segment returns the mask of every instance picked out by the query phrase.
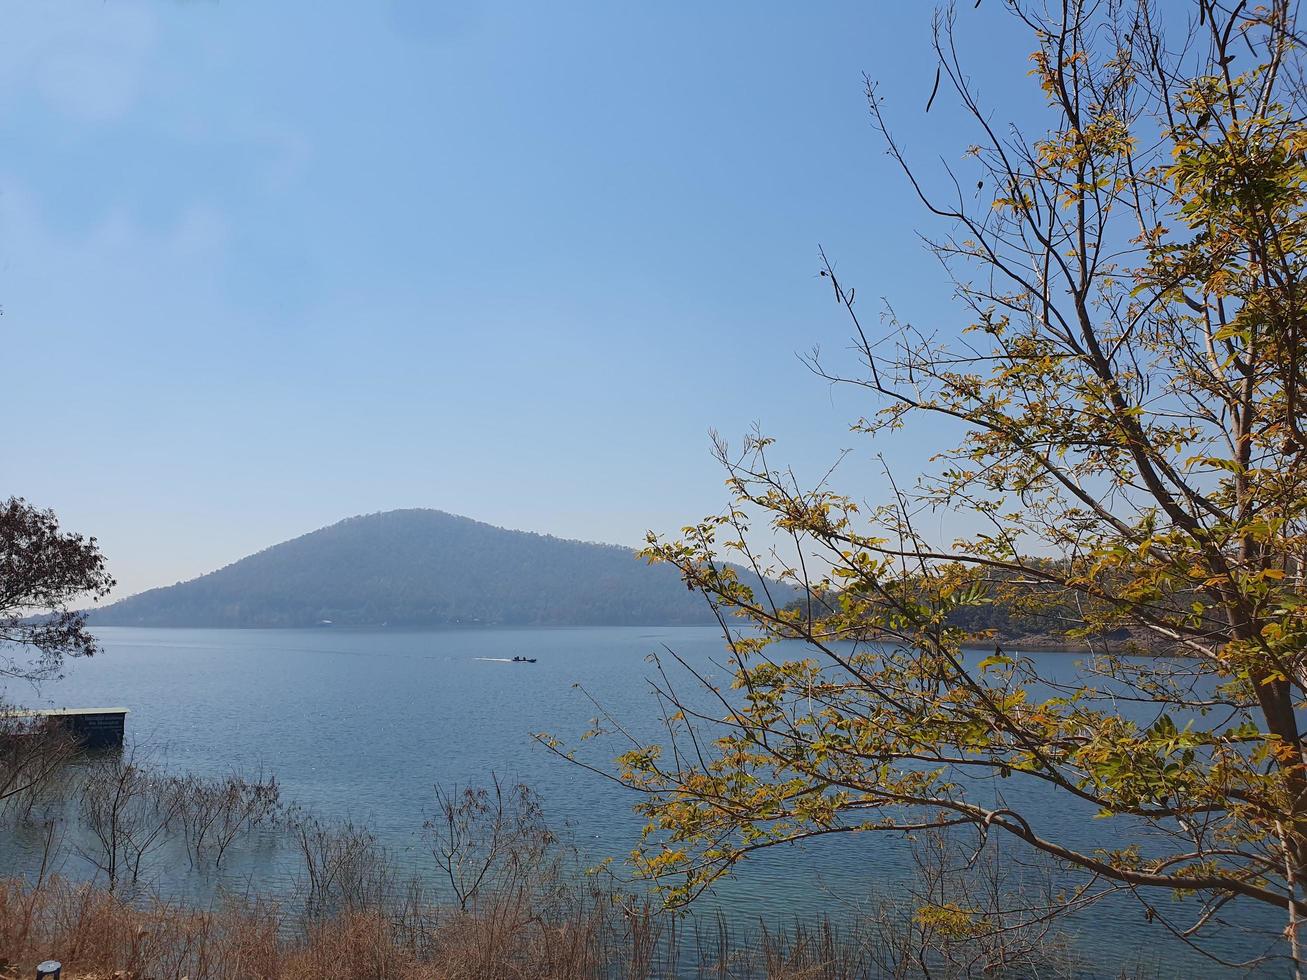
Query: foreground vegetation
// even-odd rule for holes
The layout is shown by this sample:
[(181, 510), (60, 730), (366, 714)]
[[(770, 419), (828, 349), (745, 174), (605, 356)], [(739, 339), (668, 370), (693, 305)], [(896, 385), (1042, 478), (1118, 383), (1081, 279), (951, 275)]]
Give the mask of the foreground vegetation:
[[(29, 758), (60, 756), (59, 770), (8, 794), (0, 811), (8, 838), (25, 837), (24, 876), (0, 878), (0, 969), (26, 978), (37, 961), (57, 957), (73, 975), (119, 975), (125, 980), (239, 980), (243, 978), (665, 977), (669, 976), (802, 977), (1071, 975), (1076, 962), (1048, 916), (1031, 916), (1028, 909), (1058, 901), (1048, 876), (1014, 876), (989, 854), (966, 853), (942, 835), (917, 842), (917, 877), (843, 919), (770, 923), (743, 915), (694, 917), (674, 914), (585, 865), (570, 843), (550, 828), (537, 798), (524, 786), (436, 789), (420, 835), (430, 861), (397, 860), (365, 825), (326, 820), (282, 799), (275, 779), (236, 775), (214, 778), (166, 772), (123, 752), (72, 757), (60, 737), (33, 732), (21, 741)], [(962, 911), (985, 898), (1010, 907), (1007, 913), (978, 919)], [(963, 877), (950, 871), (966, 861), (973, 870)]]
[[(839, 929), (827, 922), (776, 930), (760, 927), (752, 937), (733, 934), (721, 919), (695, 926), (645, 914), (627, 915), (602, 900), (562, 918), (508, 917), (497, 906), (470, 911), (409, 909), (400, 915), (378, 908), (348, 909), (310, 921), (276, 903), (227, 900), (215, 908), (195, 909), (158, 900), (130, 903), (98, 887), (54, 879), (34, 887), (14, 880), (0, 882), (0, 976), (31, 977), (34, 965), (52, 955), (61, 957), (67, 976), (127, 980), (321, 980), (484, 980), (490, 978), (537, 980), (599, 978), (708, 977), (849, 980), (868, 977), (978, 976), (970, 955), (925, 969), (909, 939), (894, 940), (876, 925)], [(1017, 957), (985, 973), (992, 976), (1071, 976), (1077, 973), (1054, 947), (1035, 957)]]
[[(920, 326), (888, 309), (864, 315), (847, 274), (821, 254), (820, 276), (852, 333), (852, 356), (843, 362), (814, 354), (809, 366), (862, 401), (852, 429), (879, 444), (900, 432), (950, 440), (926, 474), (887, 472), (881, 487), (837, 487), (840, 471), (797, 476), (764, 432), (717, 448), (732, 499), (674, 541), (651, 534), (647, 557), (671, 565), (716, 608), (730, 640), (732, 697), (686, 665), (665, 661), (658, 688), (665, 733), (654, 742), (626, 736), (615, 776), (642, 796), (648, 829), (637, 860), (671, 902), (687, 902), (762, 849), (795, 841), (964, 827), (979, 846), (995, 838), (1076, 870), (1078, 897), (1111, 892), (1132, 900), (1160, 939), (1203, 949), (1221, 967), (1248, 965), (1225, 956), (1232, 909), (1280, 923), (1297, 977), (1305, 971), (1300, 932), (1307, 905), (1307, 762), (1301, 718), (1307, 699), (1307, 74), (1295, 1), (1014, 0), (941, 11), (932, 37), (939, 68), (925, 111), (953, 102), (967, 133), (938, 170), (909, 158), (891, 120), (904, 109), (868, 86), (872, 123), (936, 231), (930, 241), (957, 300), (957, 321)], [(1059, 616), (1069, 636), (1150, 635), (1185, 657), (1132, 659), (1101, 645), (1076, 676), (1002, 649), (968, 657), (957, 610), (990, 605), (998, 593), (1028, 612)], [(1030, 79), (1028, 104), (984, 105), (967, 67), (999, 51), (970, 26), (989, 12), (1001, 17), (1032, 54), (1010, 74)], [(731, 562), (785, 582), (801, 593), (798, 603), (740, 581)]]

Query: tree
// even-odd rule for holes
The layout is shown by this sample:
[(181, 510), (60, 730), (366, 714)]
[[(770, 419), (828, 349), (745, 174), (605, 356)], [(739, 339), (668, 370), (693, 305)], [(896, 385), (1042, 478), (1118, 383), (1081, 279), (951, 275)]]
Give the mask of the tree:
[[(857, 369), (837, 369), (815, 352), (808, 363), (821, 377), (858, 388), (870, 405), (853, 430), (880, 440), (926, 416), (946, 419), (964, 433), (933, 472), (909, 483), (890, 471), (891, 499), (871, 510), (826, 485), (801, 487), (761, 433), (734, 452), (717, 440), (733, 502), (672, 541), (650, 534), (647, 557), (671, 564), (714, 605), (729, 641), (734, 691), (720, 691), (700, 677), (711, 711), (658, 675), (666, 722), (662, 745), (635, 741), (615, 776), (640, 792), (648, 824), (635, 864), (676, 902), (689, 900), (755, 850), (822, 835), (965, 827), (988, 839), (1008, 838), (1073, 868), (1084, 883), (1134, 893), (1151, 921), (1196, 944), (1230, 903), (1256, 903), (1284, 915), (1296, 965), (1307, 849), (1307, 773), (1298, 718), (1307, 677), (1307, 415), (1301, 381), (1307, 364), (1306, 133), (1301, 46), (1292, 1), (1192, 0), (1185, 13), (1151, 0), (1009, 0), (1015, 26), (1033, 37), (1032, 76), (1042, 91), (1040, 133), (1000, 125), (978, 99), (960, 59), (951, 9), (935, 19), (936, 90), (951, 91), (974, 124), (977, 142), (935, 182), (907, 159), (869, 82), (870, 115), (913, 192), (945, 230), (933, 241), (966, 315), (960, 329), (919, 330), (888, 311), (873, 331), (823, 252), (821, 274), (852, 323)], [(995, 601), (1066, 617), (1059, 628), (1092, 649), (1074, 683), (1041, 674), (1030, 657), (965, 653), (955, 611)], [(968, 791), (982, 775), (988, 791), (1030, 784), (1080, 805), (1051, 821)], [(802, 590), (797, 606), (740, 583), (728, 558)], [(1120, 846), (1099, 852), (1074, 846), (1078, 812), (1106, 821)], [(957, 541), (937, 540), (923, 516), (965, 510), (976, 532)], [(1138, 658), (1102, 638), (1123, 629), (1173, 655)], [(1188, 922), (1161, 900), (1171, 891), (1198, 898)]]
[(65, 657), (91, 656), (99, 650), (95, 638), (86, 628), (86, 612), (69, 608), (74, 600), (104, 598), (115, 584), (95, 539), (62, 530), (53, 511), (36, 509), (21, 498), (12, 497), (0, 506), (0, 677), (37, 681), (58, 675)]

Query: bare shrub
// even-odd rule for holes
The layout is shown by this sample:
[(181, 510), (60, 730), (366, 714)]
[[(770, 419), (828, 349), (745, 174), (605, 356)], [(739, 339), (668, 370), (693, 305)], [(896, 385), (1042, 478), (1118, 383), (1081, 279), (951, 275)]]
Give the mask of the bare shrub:
[(435, 788), (436, 811), (423, 828), (433, 858), (444, 877), (458, 912), (442, 919), (432, 955), (450, 971), (448, 977), (605, 976), (614, 964), (621, 964), (621, 975), (645, 976), (656, 957), (658, 930), (650, 928), (651, 915), (609, 889), (596, 887), (584, 876), (576, 853), (549, 828), (538, 796), (522, 784), (507, 787), (493, 774), (489, 787)]
[[(892, 899), (881, 899), (838, 946), (846, 953), (856, 948), (872, 972), (886, 977), (1039, 975), (1049, 977), (1076, 976), (1077, 963), (1066, 937), (1057, 926), (1058, 917), (1067, 912), (1085, 908), (1103, 898), (1105, 891), (1082, 881), (1069, 889), (1055, 862), (1037, 857), (1022, 861), (983, 836), (978, 840), (966, 834), (932, 830), (915, 837), (911, 846), (914, 869)], [(804, 930), (796, 924), (795, 935)]]
[(47, 718), (18, 711), (0, 701), (0, 804), (8, 814), (27, 815), (41, 792), (76, 751), (76, 744), (64, 729)]
[(193, 867), (210, 858), (217, 868), (231, 845), (243, 834), (276, 819), (280, 810), (279, 792), (275, 779), (248, 779), (235, 775), (209, 781), (195, 775), (169, 776), (137, 762), (134, 749), (123, 753), (99, 755), (79, 770), (80, 781), (76, 789), (76, 819), (82, 831), (75, 849), (106, 877), (107, 889), (112, 893), (123, 880), (138, 885), (149, 856), (171, 840), (181, 839)]
[(136, 763), (133, 752), (101, 755), (86, 768), (78, 799), (78, 821), (87, 833), (87, 840), (77, 845), (78, 852), (107, 877), (107, 891), (112, 893), (125, 877), (133, 885), (138, 884), (148, 856), (166, 842), (166, 833), (176, 810), (176, 800), (166, 789), (166, 781), (156, 772)]
[(236, 839), (276, 820), (281, 811), (280, 792), (275, 777), (249, 779), (233, 773), (216, 780), (188, 774), (168, 779), (168, 792), (172, 800), (172, 810), (193, 867), (197, 867), (210, 857), (217, 868), (227, 851)]
[(292, 835), (303, 862), (302, 903), (305, 919), (311, 923), (341, 912), (358, 913), (382, 909), (393, 892), (394, 876), (383, 850), (370, 830), (352, 823), (325, 823), (310, 815), (295, 810), (288, 821)]
[(546, 824), (538, 797), (522, 783), (507, 789), (492, 775), (491, 787), (444, 788), (435, 786), (437, 813), (424, 823), (424, 832), (436, 865), (443, 871), (461, 911), (473, 909), (480, 898), (488, 896), (501, 905), (505, 900), (521, 905), (544, 881), (556, 879), (558, 839)]

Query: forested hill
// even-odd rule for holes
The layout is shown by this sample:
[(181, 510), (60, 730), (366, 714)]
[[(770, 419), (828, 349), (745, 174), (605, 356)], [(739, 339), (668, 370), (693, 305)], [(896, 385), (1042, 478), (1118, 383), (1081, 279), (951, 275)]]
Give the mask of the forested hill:
[(435, 510), (402, 510), (351, 518), (267, 549), (199, 578), (124, 599), (92, 614), (96, 625), (207, 627), (299, 627), (330, 620), (334, 625), (663, 625), (711, 623), (711, 614), (702, 596), (687, 589), (670, 566), (649, 566), (625, 547), (588, 543), (499, 528)]

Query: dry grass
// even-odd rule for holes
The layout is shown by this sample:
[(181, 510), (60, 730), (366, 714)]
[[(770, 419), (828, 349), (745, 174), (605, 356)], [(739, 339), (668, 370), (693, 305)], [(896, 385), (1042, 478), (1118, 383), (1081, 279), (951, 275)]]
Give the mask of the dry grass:
[[(419, 908), (348, 910), (310, 920), (270, 903), (234, 903), (203, 911), (157, 900), (134, 903), (97, 886), (54, 878), (34, 887), (16, 879), (0, 880), (0, 978), (31, 978), (36, 963), (53, 956), (63, 962), (68, 980), (402, 980), (578, 980), (592, 977), (628, 980), (686, 975), (723, 978), (764, 977), (788, 980), (838, 980), (887, 974), (827, 933), (817, 943), (809, 936), (783, 938), (764, 934), (760, 949), (735, 951), (723, 922), (692, 938), (680, 932), (675, 921), (643, 913), (628, 914), (599, 899), (547, 920), (520, 916), (516, 905), (484, 902), (475, 910)], [(683, 940), (690, 939), (698, 954), (680, 962)]]
[(188, 909), (156, 900), (134, 906), (97, 887), (54, 879), (35, 889), (13, 880), (0, 882), (0, 965), (13, 977), (32, 977), (36, 963), (53, 956), (63, 961), (66, 977), (114, 976), (127, 980), (237, 980), (273, 978), (280, 980), (455, 980), (459, 978), (570, 978), (605, 975), (603, 935), (610, 923), (603, 915), (554, 924), (529, 923), (513, 928), (493, 917), (459, 913), (431, 919), (422, 930), (377, 912), (346, 912), (313, 924), (292, 921), (276, 905), (232, 905), (212, 910)]
[[(938, 935), (911, 915), (911, 906), (874, 909), (838, 928), (824, 918), (775, 930), (760, 922), (753, 937), (734, 933), (725, 916), (676, 918), (580, 872), (579, 856), (549, 831), (533, 795), (523, 787), (438, 793), (439, 812), (425, 827), (437, 868), (446, 872), (431, 883), (398, 867), (366, 826), (323, 822), (295, 807), (277, 808), (276, 823), (299, 863), (298, 875), (277, 901), (256, 897), (230, 898), (201, 909), (143, 895), (139, 868), (177, 818), (192, 863), (215, 867), (224, 847), (200, 848), (193, 828), (217, 821), (188, 814), (202, 792), (156, 794), (171, 784), (123, 757), (105, 762), (79, 790), (80, 818), (91, 826), (78, 850), (100, 871), (99, 881), (0, 879), (0, 980), (29, 980), (42, 959), (59, 959), (69, 980), (582, 980), (639, 980), (650, 977), (792, 980), (971, 976), (990, 963), (1002, 966), (992, 975), (1070, 975), (1045, 929), (1000, 921), (991, 934)], [(42, 870), (62, 845), (51, 819)], [(933, 893), (925, 897), (939, 904), (958, 896)], [(240, 793), (213, 793), (215, 799), (241, 801)], [(31, 821), (27, 808), (10, 818)], [(96, 792), (113, 801), (101, 807)]]
[[(154, 900), (134, 904), (97, 886), (53, 878), (36, 887), (14, 879), (0, 880), (0, 979), (28, 980), (38, 962), (51, 957), (62, 961), (66, 980), (505, 980), (637, 980), (654, 977), (693, 977), (723, 980), (853, 980), (857, 978), (961, 977), (973, 974), (942, 963), (927, 973), (882, 933), (856, 929), (842, 936), (827, 922), (780, 932), (763, 929), (756, 942), (737, 945), (723, 919), (688, 926), (670, 918), (627, 913), (599, 901), (548, 921), (506, 914), (509, 907), (488, 902), (476, 910), (418, 908), (347, 910), (310, 920), (270, 903), (236, 903), (205, 911)], [(1031, 962), (990, 976), (1069, 976), (1050, 961), (1031, 971)]]

